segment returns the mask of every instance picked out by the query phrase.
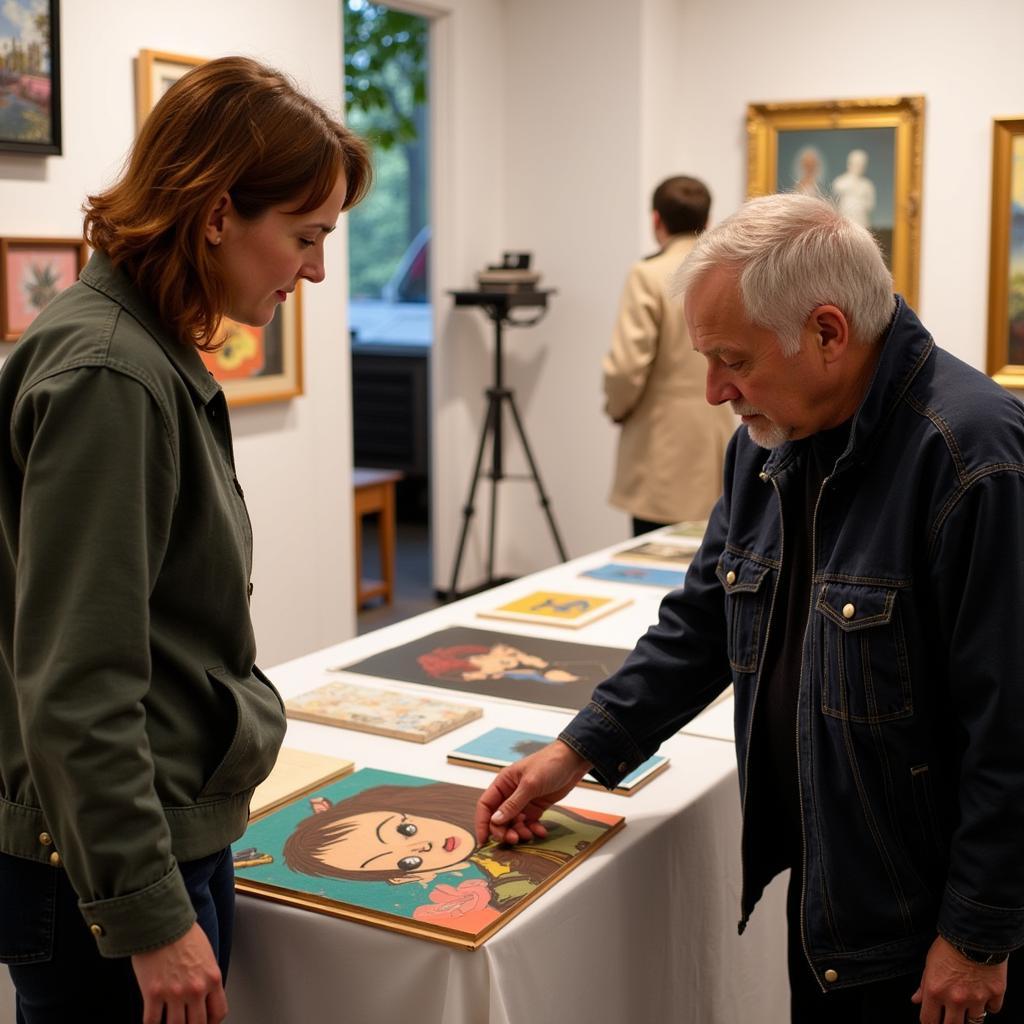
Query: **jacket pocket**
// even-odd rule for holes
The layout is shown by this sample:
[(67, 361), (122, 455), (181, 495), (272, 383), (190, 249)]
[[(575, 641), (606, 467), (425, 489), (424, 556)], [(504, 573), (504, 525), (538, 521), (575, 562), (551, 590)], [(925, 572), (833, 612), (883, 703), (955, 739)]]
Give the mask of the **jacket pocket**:
[(821, 705), (824, 714), (851, 722), (879, 723), (911, 716), (914, 712), (906, 643), (900, 612), (897, 587), (828, 582), (819, 590), (816, 605), (821, 671)]
[(0, 964), (23, 965), (48, 961), (53, 953), (57, 892), (59, 871), (50, 865), (6, 854), (0, 854)]
[(210, 801), (227, 798), (252, 788), (264, 780), (273, 768), (286, 728), (283, 704), (276, 690), (257, 667), (247, 678), (238, 678), (221, 666), (205, 670), (212, 685), (228, 698), (227, 703), (234, 708), (236, 719), (234, 734), (225, 754), (198, 794), (198, 801)]
[(758, 670), (764, 631), (767, 624), (767, 608), (772, 570), (768, 564), (725, 550), (716, 567), (716, 573), (725, 591), (725, 609), (727, 628), (727, 650), (731, 668), (736, 672), (753, 673)]

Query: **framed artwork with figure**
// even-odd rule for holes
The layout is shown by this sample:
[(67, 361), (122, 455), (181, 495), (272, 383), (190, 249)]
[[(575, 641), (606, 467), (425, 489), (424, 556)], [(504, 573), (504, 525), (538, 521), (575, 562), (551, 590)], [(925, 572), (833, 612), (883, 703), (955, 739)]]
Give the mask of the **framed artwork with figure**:
[(995, 119), (994, 128), (990, 274), (988, 320), (988, 373), (999, 383), (1012, 389), (1024, 389), (1024, 117)]
[(748, 197), (789, 190), (822, 195), (833, 200), (844, 214), (870, 230), (878, 242), (893, 277), (895, 290), (912, 306), (917, 306), (920, 254), (920, 219), (922, 176), (924, 101), (922, 96), (886, 98), (749, 104), (747, 114), (748, 158)]

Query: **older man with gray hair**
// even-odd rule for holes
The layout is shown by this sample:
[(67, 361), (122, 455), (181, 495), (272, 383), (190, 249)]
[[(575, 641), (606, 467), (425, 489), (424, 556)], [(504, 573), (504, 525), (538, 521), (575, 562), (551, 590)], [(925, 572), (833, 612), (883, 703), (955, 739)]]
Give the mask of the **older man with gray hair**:
[(1008, 954), (1024, 944), (1024, 480), (1024, 408), (988, 378), (941, 350), (893, 287), (871, 234), (820, 198), (791, 194), (755, 199), (701, 238), (680, 271), (690, 336), (707, 363), (707, 400), (731, 405), (744, 421), (728, 449), (723, 492), (683, 587), (664, 598), (658, 621), (552, 745), (501, 772), (478, 806), (478, 834), (516, 843), (544, 833), (538, 818), (589, 770), (610, 788), (731, 684), (735, 692), (737, 757), (743, 809), (741, 931), (768, 881), (789, 867), (789, 963), (793, 1021), (976, 1024), (992, 1012), (1001, 1020), (1024, 1020), (1020, 991), (1008, 983)]

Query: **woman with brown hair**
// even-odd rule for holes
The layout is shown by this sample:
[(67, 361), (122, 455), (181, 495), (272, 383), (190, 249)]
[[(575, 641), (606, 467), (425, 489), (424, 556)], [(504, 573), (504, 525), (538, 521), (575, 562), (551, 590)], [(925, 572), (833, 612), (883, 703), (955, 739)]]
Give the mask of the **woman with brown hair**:
[(7, 429), (0, 450), (0, 961), (10, 963), (21, 1023), (81, 1021), (214, 1024), (228, 1012), (223, 989), (234, 908), (229, 844), (244, 831), (251, 791), (271, 770), (285, 728), (281, 699), (257, 666), (249, 609), (252, 536), (234, 465), (225, 398), (198, 355), (216, 348), (222, 317), (264, 327), (300, 281), (324, 280), (324, 238), (369, 188), (370, 170), (365, 145), (278, 72), (244, 58), (224, 58), (198, 67), (169, 89), (145, 122), (121, 180), (86, 203), (85, 231), (95, 251), (79, 280), (42, 311), (0, 371), (0, 419)]

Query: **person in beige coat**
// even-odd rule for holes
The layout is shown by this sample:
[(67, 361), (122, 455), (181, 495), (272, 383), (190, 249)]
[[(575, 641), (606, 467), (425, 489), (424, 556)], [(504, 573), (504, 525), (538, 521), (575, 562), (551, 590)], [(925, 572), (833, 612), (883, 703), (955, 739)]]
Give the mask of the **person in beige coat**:
[(635, 535), (677, 521), (706, 519), (721, 492), (724, 453), (737, 422), (727, 405), (711, 406), (704, 400), (705, 359), (693, 350), (684, 320), (682, 297), (672, 293), (672, 278), (707, 222), (711, 197), (705, 185), (696, 179), (679, 175), (660, 183), (653, 195), (652, 227), (661, 251), (633, 265), (626, 281), (610, 349), (603, 361), (605, 413), (621, 427), (616, 470), (609, 503), (631, 514)]

